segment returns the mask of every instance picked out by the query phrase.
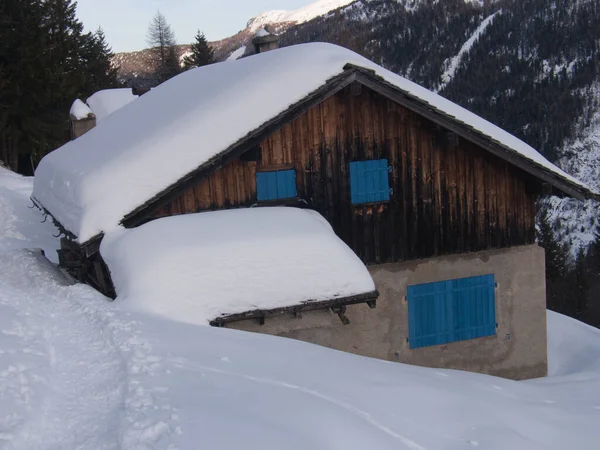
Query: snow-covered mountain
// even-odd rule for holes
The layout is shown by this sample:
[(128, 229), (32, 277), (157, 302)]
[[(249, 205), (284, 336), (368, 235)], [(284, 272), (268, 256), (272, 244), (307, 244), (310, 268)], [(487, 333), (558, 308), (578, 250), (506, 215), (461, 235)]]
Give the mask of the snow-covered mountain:
[[(586, 95), (588, 102), (587, 114), (577, 120), (575, 136), (564, 143), (558, 163), (562, 168), (585, 182), (596, 191), (600, 193), (600, 109), (597, 104), (600, 97), (600, 82), (596, 82), (587, 90)], [(554, 223), (554, 227), (563, 241), (568, 244), (574, 256), (580, 247), (586, 248), (595, 237), (594, 232), (598, 223), (600, 223), (600, 203), (593, 201), (582, 202), (570, 199), (561, 199), (553, 197), (546, 202), (549, 212), (549, 216)]]
[(255, 32), (266, 25), (287, 23), (288, 24), (300, 24), (311, 20), (338, 8), (345, 6), (356, 0), (319, 0), (296, 10), (273, 10), (262, 13), (248, 21), (247, 27), (251, 32)]

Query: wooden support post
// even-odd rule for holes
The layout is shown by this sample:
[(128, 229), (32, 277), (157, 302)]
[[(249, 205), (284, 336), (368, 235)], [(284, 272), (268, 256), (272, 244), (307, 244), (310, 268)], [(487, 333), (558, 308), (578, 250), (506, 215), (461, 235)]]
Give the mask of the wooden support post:
[(332, 311), (336, 314), (337, 314), (340, 319), (344, 325), (348, 325), (350, 323), (349, 319), (345, 316), (346, 308), (346, 306), (342, 306), (338, 307), (332, 308)]

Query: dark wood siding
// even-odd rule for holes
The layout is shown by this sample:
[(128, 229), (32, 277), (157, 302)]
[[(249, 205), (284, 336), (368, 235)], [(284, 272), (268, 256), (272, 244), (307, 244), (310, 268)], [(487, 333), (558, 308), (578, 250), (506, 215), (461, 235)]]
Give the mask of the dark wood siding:
[[(262, 141), (257, 163), (234, 159), (160, 209), (153, 217), (249, 205), (256, 202), (255, 171), (293, 166), (296, 170), (298, 195), (328, 219), (339, 236), (367, 263), (379, 263), (526, 244), (534, 242), (535, 195), (530, 187), (534, 182), (527, 174), (463, 139), (448, 139), (447, 133), (426, 119), (364, 87), (358, 91), (349, 87), (311, 109)], [(351, 205), (348, 164), (353, 160), (387, 158), (391, 167), (390, 186), (393, 190), (390, 202), (371, 205)]]

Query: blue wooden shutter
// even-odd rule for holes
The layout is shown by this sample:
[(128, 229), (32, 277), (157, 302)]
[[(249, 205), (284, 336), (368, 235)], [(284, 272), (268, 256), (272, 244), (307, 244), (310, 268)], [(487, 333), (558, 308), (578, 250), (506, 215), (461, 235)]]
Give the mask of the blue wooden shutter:
[(409, 321), (409, 348), (416, 348), (493, 335), (496, 331), (495, 304), (495, 287), (494, 274), (431, 283), (409, 286), (407, 294)]
[(380, 159), (378, 160), (356, 161), (350, 163), (350, 180), (351, 200), (352, 204), (369, 203), (386, 201), (390, 200), (389, 175), (388, 159)]
[(495, 285), (494, 274), (480, 276), (453, 280), (453, 303), (455, 340), (466, 340), (495, 334), (496, 330), (495, 303)]
[(257, 199), (260, 201), (267, 201), (281, 199), (294, 198), (297, 196), (296, 185), (296, 171), (292, 169), (288, 170), (261, 172), (257, 172), (256, 175)]

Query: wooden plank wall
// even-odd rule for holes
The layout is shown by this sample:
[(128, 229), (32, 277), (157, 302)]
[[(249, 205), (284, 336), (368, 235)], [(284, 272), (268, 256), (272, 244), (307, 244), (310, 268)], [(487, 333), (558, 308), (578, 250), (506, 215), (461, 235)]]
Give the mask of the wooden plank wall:
[[(534, 243), (535, 195), (528, 190), (528, 184), (533, 182), (528, 175), (463, 139), (454, 147), (443, 144), (443, 134), (434, 124), (363, 86), (358, 95), (349, 87), (308, 111), (261, 142), (261, 153), (259, 162), (243, 162), (237, 159), (218, 170), (157, 212), (156, 217), (183, 213), (249, 205), (256, 202), (255, 171), (283, 165), (292, 165), (296, 168), (298, 195), (328, 219), (339, 236), (367, 263), (381, 263)], [(373, 205), (350, 205), (349, 161), (380, 158), (387, 158), (392, 168), (389, 185), (393, 190), (390, 202)]]

